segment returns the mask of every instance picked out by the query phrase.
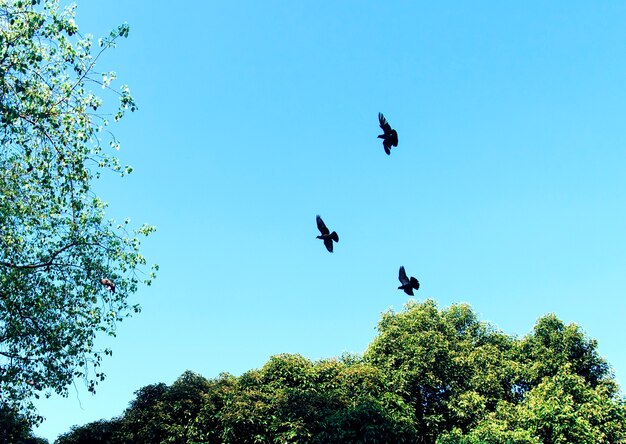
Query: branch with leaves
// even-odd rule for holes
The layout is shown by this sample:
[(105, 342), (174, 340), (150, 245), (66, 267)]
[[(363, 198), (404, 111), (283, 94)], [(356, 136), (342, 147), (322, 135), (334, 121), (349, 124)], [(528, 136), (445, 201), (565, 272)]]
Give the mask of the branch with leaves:
[(150, 271), (145, 270), (147, 263), (140, 251), (140, 239), (155, 230), (146, 224), (132, 231), (128, 221), (121, 224), (105, 219), (106, 204), (94, 194), (93, 184), (104, 170), (123, 176), (131, 171), (130, 166), (122, 167), (115, 153), (121, 145), (108, 128), (110, 115), (115, 122), (137, 107), (127, 86), (114, 87), (115, 73), (95, 71), (101, 55), (129, 35), (128, 24), (121, 25), (94, 45), (91, 35), (81, 35), (75, 22), (75, 6), (60, 8), (58, 0), (0, 0), (0, 404), (16, 408), (38, 420), (32, 404), (33, 398), (54, 393), (65, 395), (75, 378), (82, 378), (92, 392), (104, 375), (99, 369), (103, 357), (112, 351), (95, 349), (94, 340), (99, 333), (114, 336), (117, 324), (141, 309), (128, 300), (141, 284), (150, 284), (155, 275), (156, 266)]

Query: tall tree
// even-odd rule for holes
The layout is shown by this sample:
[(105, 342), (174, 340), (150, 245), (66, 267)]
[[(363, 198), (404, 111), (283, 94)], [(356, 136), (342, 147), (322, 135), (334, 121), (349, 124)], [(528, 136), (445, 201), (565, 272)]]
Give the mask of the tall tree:
[(486, 412), (494, 408), (497, 400), (514, 398), (515, 366), (511, 358), (512, 340), (484, 322), (480, 322), (469, 306), (461, 303), (439, 311), (434, 301), (428, 300), (423, 303), (409, 302), (404, 310), (398, 313), (390, 312), (384, 313), (378, 327), (379, 334), (370, 345), (365, 354), (365, 359), (381, 370), (388, 378), (394, 391), (402, 396), (413, 407), (416, 427), (424, 443), (434, 443), (441, 432), (456, 427), (466, 430), (472, 427)]
[[(110, 115), (116, 121), (123, 117), (126, 110), (134, 111), (136, 107), (127, 87), (112, 88), (115, 73), (96, 72), (96, 62), (102, 53), (128, 34), (128, 25), (122, 25), (94, 45), (91, 36), (80, 34), (75, 22), (74, 7), (60, 8), (57, 0), (0, 0), (0, 402), (32, 409), (31, 398), (52, 393), (67, 394), (67, 386), (76, 377), (85, 378), (91, 391), (104, 376), (99, 369), (102, 357), (111, 351), (93, 349), (96, 333), (114, 335), (116, 324), (140, 309), (128, 301), (142, 280), (148, 285), (155, 274), (142, 271), (146, 261), (139, 251), (139, 236), (152, 233), (153, 227), (143, 226), (133, 231), (128, 228), (128, 223), (117, 224), (104, 218), (105, 203), (94, 194), (92, 185), (103, 170), (111, 170), (122, 175), (129, 173), (132, 168), (122, 166), (113, 154), (121, 145), (107, 129)], [(94, 94), (90, 88), (103, 90), (103, 99)], [(118, 104), (103, 101), (115, 97)]]
[(209, 380), (187, 371), (171, 386), (156, 384), (142, 388), (123, 415), (107, 423), (100, 422), (73, 429), (57, 443), (91, 443), (101, 430), (106, 430), (111, 444), (167, 442), (172, 443), (364, 443), (485, 444), (553, 444), (578, 443), (610, 444), (626, 442), (626, 404), (607, 363), (598, 355), (596, 341), (589, 338), (574, 324), (566, 325), (552, 314), (540, 318), (532, 332), (523, 338), (506, 335), (478, 318), (468, 305), (458, 304), (439, 310), (434, 301), (409, 302), (401, 312), (385, 312), (379, 324), (379, 333), (363, 356), (345, 355), (338, 359), (311, 361), (299, 355), (283, 354), (274, 356), (260, 369), (249, 371), (238, 377), (222, 373), (219, 378)]

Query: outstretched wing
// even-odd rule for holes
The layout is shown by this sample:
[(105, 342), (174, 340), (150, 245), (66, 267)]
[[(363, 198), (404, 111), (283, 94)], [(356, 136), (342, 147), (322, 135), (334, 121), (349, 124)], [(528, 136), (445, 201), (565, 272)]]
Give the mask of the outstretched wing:
[(400, 266), (399, 273), (399, 280), (403, 286), (409, 284), (410, 286), (410, 282), (406, 274), (404, 266)]
[(385, 135), (390, 134), (392, 130), (391, 126), (389, 124), (382, 113), (379, 113), (378, 116), (381, 129), (384, 131)]
[(390, 143), (395, 147), (397, 147), (398, 143), (398, 137), (397, 133), (395, 129), (392, 129), (391, 132)]
[(333, 253), (333, 240), (330, 238), (325, 238), (323, 241), (325, 246), (329, 252)]
[(418, 290), (420, 286), (419, 282), (415, 277), (411, 277), (410, 280), (411, 287), (416, 290)]
[(329, 230), (319, 215), (317, 215), (316, 218), (317, 226), (322, 235), (326, 235), (329, 234)]

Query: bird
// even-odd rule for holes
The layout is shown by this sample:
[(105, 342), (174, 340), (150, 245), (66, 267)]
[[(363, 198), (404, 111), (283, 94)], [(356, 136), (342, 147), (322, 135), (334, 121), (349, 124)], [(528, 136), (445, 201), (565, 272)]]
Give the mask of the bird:
[(338, 234), (334, 231), (331, 233), (319, 215), (317, 215), (316, 218), (317, 226), (322, 235), (315, 237), (318, 239), (322, 239), (327, 250), (332, 253), (333, 251), (333, 242), (339, 242)]
[(107, 278), (102, 278), (101, 280), (100, 278), (100, 283), (106, 287), (112, 292), (115, 293), (115, 283), (111, 280)]
[(405, 270), (404, 266), (400, 266), (399, 273), (399, 281), (403, 284), (397, 288), (403, 290), (406, 294), (414, 296), (413, 289), (418, 290), (420, 285), (418, 280), (414, 277), (408, 278)]
[(391, 146), (397, 147), (398, 143), (398, 136), (396, 130), (391, 128), (390, 124), (388, 123), (383, 114), (379, 112), (378, 116), (379, 120), (380, 126), (384, 133), (377, 137), (383, 139), (383, 146), (385, 151), (387, 155), (390, 155), (391, 150)]
[(33, 380), (33, 379), (29, 379), (25, 382), (28, 384), (35, 388), (35, 389), (40, 391), (42, 390), (42, 386), (38, 383)]

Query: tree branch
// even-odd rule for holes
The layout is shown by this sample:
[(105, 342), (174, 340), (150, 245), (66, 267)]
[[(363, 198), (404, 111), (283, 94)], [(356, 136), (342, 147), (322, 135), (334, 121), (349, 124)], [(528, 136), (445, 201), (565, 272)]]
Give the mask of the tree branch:
[(58, 250), (50, 256), (49, 260), (45, 262), (36, 264), (16, 264), (9, 262), (4, 261), (0, 261), (0, 265), (8, 268), (23, 269), (34, 269), (52, 266), (54, 263), (55, 258), (63, 252), (74, 246), (78, 245), (75, 241)]

